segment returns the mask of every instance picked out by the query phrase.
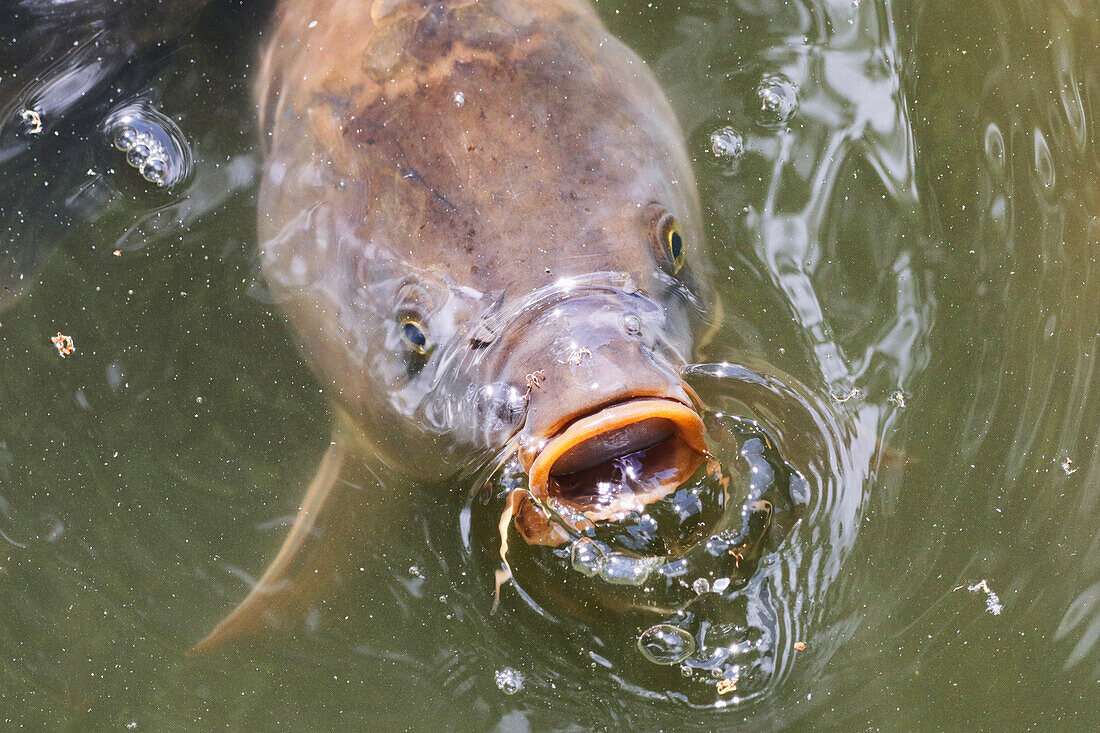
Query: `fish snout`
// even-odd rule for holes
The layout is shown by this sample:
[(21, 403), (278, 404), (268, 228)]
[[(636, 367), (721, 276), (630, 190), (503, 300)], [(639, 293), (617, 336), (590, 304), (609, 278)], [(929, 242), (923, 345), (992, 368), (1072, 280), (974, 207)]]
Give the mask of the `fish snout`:
[(561, 523), (579, 532), (602, 520), (621, 518), (670, 494), (689, 479), (707, 458), (704, 423), (679, 372), (684, 330), (664, 308), (644, 295), (608, 289), (572, 295), (517, 322), (493, 348), (502, 361), (492, 365), (518, 389), (526, 406), (518, 439), (518, 457), (529, 478), (530, 497), (514, 502), (516, 525), (529, 544), (559, 545), (569, 538)]
[[(704, 422), (690, 403), (675, 397), (639, 397), (609, 405), (576, 419), (539, 444), (538, 450), (521, 450), (520, 458), (528, 473), (531, 496), (554, 509), (568, 525), (579, 531), (597, 521), (620, 518), (668, 495), (688, 480), (707, 457)], [(536, 502), (525, 502), (517, 513), (516, 526), (530, 544), (559, 545), (568, 538), (564, 530), (548, 518)]]

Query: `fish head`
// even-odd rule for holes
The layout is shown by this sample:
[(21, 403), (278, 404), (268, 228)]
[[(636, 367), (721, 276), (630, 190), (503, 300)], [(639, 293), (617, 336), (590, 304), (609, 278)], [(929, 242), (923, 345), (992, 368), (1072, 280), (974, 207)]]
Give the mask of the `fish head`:
[(674, 489), (703, 459), (702, 423), (679, 373), (689, 356), (705, 298), (702, 217), (684, 137), (667, 99), (643, 61), (608, 34), (586, 2), (516, 3), (516, 14), (500, 13), (502, 4), (460, 3), (396, 23), (351, 44), (342, 29), (357, 27), (362, 4), (346, 4), (354, 19), (320, 24), (309, 38), (325, 55), (297, 42), (294, 22), (271, 48), (258, 97), (270, 128), (258, 219), (265, 279), (293, 325), (304, 352), (335, 401), (385, 460), (423, 478), (443, 478), (514, 451), (529, 474), (532, 498), (556, 502), (594, 522), (638, 507)]

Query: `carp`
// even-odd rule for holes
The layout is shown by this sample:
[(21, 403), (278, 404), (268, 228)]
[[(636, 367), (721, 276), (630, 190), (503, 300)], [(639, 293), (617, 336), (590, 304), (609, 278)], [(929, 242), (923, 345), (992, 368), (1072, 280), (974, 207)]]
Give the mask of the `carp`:
[(262, 625), (266, 606), (288, 591), (287, 575), (350, 456), (359, 455), (422, 479), (455, 475), (471, 465), (517, 459), (529, 477), (526, 490), (511, 493), (501, 524), (503, 559), (512, 526), (529, 544), (560, 545), (575, 530), (637, 510), (677, 489), (708, 459), (700, 406), (680, 372), (702, 338), (707, 264), (699, 200), (681, 129), (654, 76), (641, 59), (609, 33), (587, 0), (286, 0), (279, 6), (254, 84), (265, 160), (258, 200), (258, 236), (263, 276), (338, 414), (333, 440), (281, 550), (246, 599), (194, 649), (199, 652)]

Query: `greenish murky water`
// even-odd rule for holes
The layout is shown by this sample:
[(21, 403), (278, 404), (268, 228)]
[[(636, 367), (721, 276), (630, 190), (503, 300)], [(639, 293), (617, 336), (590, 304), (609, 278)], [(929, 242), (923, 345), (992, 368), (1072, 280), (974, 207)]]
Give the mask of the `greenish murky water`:
[[(518, 587), (506, 586), (492, 614), (498, 496), (470, 495), (469, 486), (383, 475), (384, 493), (363, 500), (385, 520), (335, 594), (281, 631), (195, 658), (184, 655), (243, 595), (277, 549), (330, 438), (330, 410), (257, 273), (253, 195), (260, 167), (248, 81), (270, 3), (212, 2), (190, 30), (178, 19), (24, 1), (0, 16), (0, 452), (0, 721), (32, 728), (183, 730), (200, 728), (466, 730), (1076, 729), (1100, 725), (1099, 389), (1092, 382), (1100, 333), (1100, 161), (1095, 129), (1100, 81), (1100, 10), (1094, 2), (627, 1), (597, 3), (607, 25), (651, 64), (677, 110), (694, 156), (726, 323), (688, 378), (717, 410), (744, 467), (773, 471), (771, 541), (745, 541), (759, 565), (724, 591), (686, 582), (698, 598), (686, 635), (664, 617), (604, 609), (586, 621), (538, 596), (549, 556), (527, 549), (516, 556)], [(719, 693), (702, 656), (722, 647), (742, 661), (738, 691)], [(149, 136), (140, 155), (117, 132), (123, 121)], [(698, 660), (688, 671), (649, 662), (635, 640), (654, 657)], [(786, 376), (777, 383), (754, 383), (739, 364)], [(746, 403), (756, 404), (757, 427), (732, 421)], [(50, 337), (71, 335), (76, 351), (63, 359)], [(770, 438), (786, 451), (767, 459)]]

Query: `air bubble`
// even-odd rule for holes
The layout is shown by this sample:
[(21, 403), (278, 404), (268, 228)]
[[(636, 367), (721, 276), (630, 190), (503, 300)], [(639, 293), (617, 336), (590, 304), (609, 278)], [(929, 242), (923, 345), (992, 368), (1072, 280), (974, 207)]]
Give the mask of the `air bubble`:
[(639, 558), (619, 553), (610, 553), (599, 567), (599, 576), (606, 582), (617, 585), (631, 585), (636, 586), (644, 584), (653, 570), (662, 562), (661, 558)]
[(581, 538), (574, 543), (571, 549), (571, 563), (574, 570), (586, 576), (591, 577), (598, 574), (606, 561), (608, 552), (606, 546), (589, 538)]
[(658, 624), (646, 630), (638, 637), (637, 646), (642, 655), (649, 661), (655, 664), (668, 666), (680, 664), (696, 651), (696, 643), (694, 638), (686, 631), (678, 627), (667, 624)]
[(522, 673), (514, 668), (507, 667), (496, 671), (494, 676), (497, 687), (506, 695), (513, 695), (522, 690), (524, 683), (524, 677)]
[(710, 592), (710, 584), (708, 579), (704, 578), (697, 578), (692, 585), (692, 589), (696, 594), (701, 595)]
[[(151, 159), (153, 152), (148, 144), (143, 141), (139, 141), (128, 149), (126, 157), (128, 163), (135, 168), (139, 168)], [(157, 154), (158, 156), (162, 154), (158, 147)]]
[(729, 547), (729, 543), (721, 537), (717, 536), (712, 536), (705, 544), (705, 551), (712, 556), (717, 557), (725, 554)]
[(729, 163), (735, 163), (740, 160), (744, 152), (744, 138), (738, 131), (731, 127), (725, 126), (713, 132), (710, 137), (710, 149), (714, 156)]
[(659, 568), (658, 572), (667, 578), (681, 577), (687, 573), (689, 569), (687, 558), (681, 558), (669, 562)]
[(131, 149), (137, 141), (137, 132), (134, 128), (124, 125), (120, 125), (115, 131), (113, 138), (113, 143), (116, 149), (123, 151), (127, 151)]
[(164, 184), (165, 179), (167, 172), (167, 164), (164, 160), (155, 158), (146, 160), (142, 165), (140, 169), (140, 173), (145, 180), (159, 186)]
[(754, 116), (757, 123), (764, 127), (780, 127), (786, 124), (794, 114), (797, 108), (797, 88), (792, 81), (782, 74), (766, 74), (761, 79), (754, 90), (753, 101)]

